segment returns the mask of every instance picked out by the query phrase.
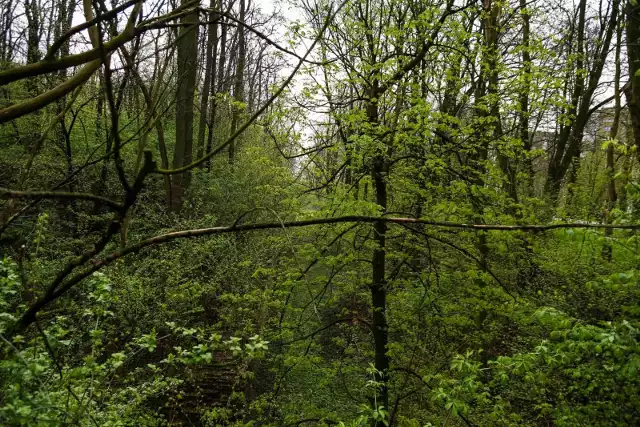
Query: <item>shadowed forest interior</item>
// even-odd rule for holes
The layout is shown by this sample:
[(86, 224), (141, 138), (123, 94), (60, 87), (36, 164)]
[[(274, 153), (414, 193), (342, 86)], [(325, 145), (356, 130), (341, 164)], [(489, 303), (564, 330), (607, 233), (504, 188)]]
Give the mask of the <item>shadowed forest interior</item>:
[(10, 426), (639, 426), (640, 422), (640, 6), (639, 0), (121, 0), (0, 0), (0, 424)]

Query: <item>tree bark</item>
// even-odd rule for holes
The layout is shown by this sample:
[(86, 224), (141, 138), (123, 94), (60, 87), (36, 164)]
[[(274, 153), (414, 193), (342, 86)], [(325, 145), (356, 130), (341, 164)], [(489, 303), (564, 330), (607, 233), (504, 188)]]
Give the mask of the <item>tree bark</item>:
[(632, 4), (632, 0), (627, 0), (626, 9), (626, 23), (627, 53), (630, 83), (625, 90), (625, 94), (629, 110), (633, 132), (634, 143), (636, 147), (636, 154), (640, 160), (640, 3)]
[[(194, 109), (194, 95), (196, 83), (197, 69), (198, 16), (197, 12), (183, 16), (181, 20), (180, 36), (177, 42), (177, 76), (178, 80), (177, 87), (176, 112), (176, 140), (173, 159), (173, 168), (179, 168), (192, 162)], [(188, 171), (172, 176), (172, 190), (171, 211), (178, 212), (182, 209), (186, 189), (189, 184), (190, 172)], [(182, 0), (182, 4), (186, 4), (187, 0)]]
[[(618, 25), (615, 55), (614, 94), (615, 98), (614, 115), (610, 128), (609, 137), (612, 141), (617, 137), (621, 112), (621, 96), (620, 91), (621, 63), (622, 25)], [(604, 217), (605, 224), (611, 223), (611, 211), (614, 209), (617, 199), (616, 187), (615, 182), (614, 143), (611, 141), (607, 147), (606, 160), (606, 170), (608, 182), (607, 185), (607, 204)], [(610, 261), (612, 258), (612, 248), (610, 240), (613, 233), (613, 229), (605, 228), (605, 241), (602, 254), (604, 258)]]
[(592, 98), (597, 88), (610, 47), (613, 35), (617, 27), (620, 0), (613, 0), (606, 30), (601, 44), (591, 60), (591, 68), (587, 74), (588, 78), (585, 85), (585, 78), (580, 75), (586, 64), (584, 55), (586, 0), (581, 0), (579, 7), (577, 67), (577, 81), (573, 92), (571, 106), (568, 113), (569, 117), (576, 116), (570, 126), (566, 126), (561, 133), (556, 143), (556, 150), (549, 165), (546, 189), (553, 199), (557, 198), (562, 182), (567, 172), (579, 157), (585, 128), (589, 118)]
[[(208, 31), (206, 49), (205, 72), (204, 81), (202, 90), (200, 104), (200, 116), (198, 132), (197, 151), (197, 159), (203, 157), (205, 149), (205, 131), (208, 126), (211, 130), (211, 125), (207, 126), (208, 117), (209, 99), (211, 92), (211, 86), (215, 87), (215, 65), (214, 47), (217, 43), (217, 26), (215, 22), (216, 17), (216, 13), (212, 10), (207, 17), (210, 22), (207, 31)], [(216, 0), (211, 0), (210, 8), (215, 10), (216, 6)], [(211, 147), (207, 147), (208, 152)], [(214, 101), (212, 100), (212, 107)]]
[[(473, 219), (474, 223), (484, 223), (482, 208), (481, 191), (485, 184), (486, 164), (488, 158), (489, 144), (489, 139), (482, 128), (480, 124), (475, 124), (474, 134), (476, 143), (476, 146), (470, 155), (469, 164), (476, 170), (469, 180), (472, 184), (469, 193), (474, 217)], [(486, 106), (484, 104), (488, 90), (488, 77), (483, 69), (486, 68), (481, 64), (475, 91), (475, 114), (482, 118), (488, 115)], [(479, 232), (476, 244), (482, 265), (486, 266), (489, 251), (486, 236), (483, 232)], [(483, 32), (484, 32), (485, 20), (481, 23)], [(486, 7), (486, 0), (482, 5)], [(482, 61), (487, 60), (484, 57)]]
[[(486, 58), (489, 71), (487, 80), (488, 86), (488, 93), (490, 100), (489, 116), (491, 117), (491, 126), (494, 141), (499, 141), (504, 135), (500, 110), (499, 91), (499, 51), (498, 47), (499, 29), (499, 18), (501, 14), (501, 6), (495, 3), (491, 0), (484, 0), (485, 17), (484, 20), (484, 33), (487, 52)], [(509, 196), (513, 201), (518, 202), (517, 192), (516, 171), (514, 162), (510, 159), (508, 154), (505, 154), (498, 146), (498, 163), (504, 176), (505, 181), (503, 186)]]
[[(231, 121), (231, 126), (230, 135), (236, 134), (240, 115), (244, 108), (241, 104), (244, 102), (244, 71), (246, 60), (245, 25), (238, 24), (238, 53), (236, 65), (236, 71), (234, 79), (234, 103)], [(229, 144), (229, 163), (232, 164), (235, 162), (236, 140)], [(246, 14), (245, 7), (245, 0), (239, 0), (240, 13), (239, 18), (240, 23), (244, 23)]]
[[(217, 81), (217, 93), (224, 93), (224, 85), (227, 78), (225, 74), (225, 68), (227, 56), (227, 39), (228, 25), (226, 24), (226, 20), (223, 16), (220, 21), (221, 30), (220, 41), (220, 56), (218, 64)], [(222, 11), (222, 0), (220, 0), (219, 6)]]
[[(209, 116), (208, 123), (208, 129), (206, 149), (207, 153), (211, 151), (213, 147), (214, 133), (217, 108), (217, 89), (219, 84), (218, 82), (220, 78), (217, 72), (216, 64), (218, 48), (218, 20), (215, 21), (213, 31), (214, 37), (213, 41), (212, 56), (213, 59), (211, 73), (212, 73), (211, 80), (211, 95)], [(205, 164), (208, 171), (211, 169), (211, 158), (208, 158)], [(222, 11), (223, 4), (222, 0), (219, 0), (218, 9)]]
[(533, 182), (534, 172), (531, 158), (532, 142), (530, 138), (529, 125), (530, 127), (529, 116), (529, 106), (531, 82), (532, 65), (530, 49), (530, 16), (527, 10), (527, 0), (520, 0), (520, 4), (522, 19), (522, 56), (523, 78), (524, 81), (519, 100), (520, 107), (519, 116), (519, 135), (525, 151), (524, 162), (525, 173), (528, 178), (525, 187), (526, 192), (531, 196), (533, 189)]
[[(377, 406), (382, 406), (387, 410), (389, 409), (388, 382), (389, 358), (387, 354), (388, 338), (388, 324), (386, 312), (386, 298), (387, 294), (386, 283), (386, 222), (380, 221), (374, 224), (374, 238), (376, 245), (372, 257), (372, 283), (370, 287), (372, 302), (373, 317), (374, 359), (374, 366), (376, 370), (376, 380), (379, 384), (376, 396)], [(387, 187), (385, 175), (385, 167), (386, 161), (383, 154), (375, 156), (372, 163), (373, 187), (375, 192), (376, 202), (383, 215), (387, 208)], [(368, 123), (375, 128), (378, 122), (378, 102), (375, 94), (379, 83), (375, 80), (372, 89), (372, 95), (368, 101), (366, 111)], [(375, 427), (381, 427), (383, 423), (377, 423)]]

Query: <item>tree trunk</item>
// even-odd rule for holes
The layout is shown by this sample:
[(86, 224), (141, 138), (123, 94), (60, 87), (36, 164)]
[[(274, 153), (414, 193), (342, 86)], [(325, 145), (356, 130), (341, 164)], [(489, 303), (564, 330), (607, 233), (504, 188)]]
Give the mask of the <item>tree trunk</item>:
[[(194, 112), (194, 93), (196, 84), (197, 68), (198, 14), (192, 13), (181, 18), (180, 36), (177, 42), (177, 75), (176, 118), (176, 140), (173, 159), (173, 168), (179, 168), (192, 162)], [(178, 213), (184, 204), (184, 195), (189, 183), (190, 171), (173, 175), (172, 184), (172, 193), (171, 210)], [(186, 0), (182, 0), (182, 4), (186, 4)]]
[[(27, 19), (27, 63), (33, 63), (38, 62), (41, 58), (41, 53), (39, 48), (40, 38), (41, 23), (39, 19), (40, 15), (39, 10), (39, 6), (35, 0), (26, 0), (24, 5), (25, 11), (25, 15)], [(35, 79), (29, 79), (26, 84), (32, 84), (28, 81), (35, 81)], [(65, 4), (66, 3), (61, 3), (61, 9)]]
[[(621, 96), (620, 91), (621, 63), (620, 59), (622, 39), (622, 25), (618, 25), (615, 55), (614, 95), (615, 99), (614, 115), (609, 134), (611, 141), (617, 137), (621, 112)], [(607, 185), (607, 204), (604, 217), (605, 224), (611, 223), (611, 212), (614, 208), (617, 200), (616, 186), (614, 177), (615, 173), (614, 154), (614, 143), (610, 142), (607, 147), (606, 160), (606, 170), (608, 182)], [(613, 229), (605, 228), (605, 241), (602, 254), (604, 258), (610, 261), (612, 258), (612, 248), (610, 240), (613, 233)]]
[(640, 160), (640, 3), (636, 2), (633, 4), (632, 0), (627, 0), (626, 11), (626, 24), (627, 52), (630, 83), (625, 90), (625, 94), (629, 110), (633, 132), (634, 143), (636, 147), (636, 154)]
[[(218, 65), (217, 80), (217, 93), (224, 93), (224, 88), (225, 80), (229, 77), (225, 75), (226, 55), (228, 25), (226, 25), (226, 21), (223, 17), (220, 22), (221, 29), (220, 42), (220, 56)], [(220, 0), (219, 6), (222, 11), (222, 0)]]
[[(234, 103), (231, 121), (231, 126), (230, 135), (236, 134), (240, 115), (244, 108), (241, 104), (244, 102), (244, 71), (246, 60), (245, 30), (244, 25), (239, 24), (237, 29), (238, 33), (238, 55), (236, 65), (236, 71), (234, 81)], [(229, 163), (233, 164), (235, 160), (236, 145), (236, 141), (229, 143)], [(245, 0), (239, 0), (240, 12), (239, 19), (240, 23), (245, 23)]]
[(222, 92), (230, 94), (232, 93), (232, 85), (235, 81), (234, 78), (232, 83), (231, 75), (236, 76), (233, 73), (236, 68), (236, 65), (238, 57), (238, 32), (236, 31), (230, 41), (230, 45), (228, 50), (226, 70), (224, 72), (225, 78), (223, 82), (223, 88)]
[[(562, 163), (566, 147), (572, 137), (574, 125), (567, 125), (561, 131), (556, 142), (555, 150), (549, 162), (548, 173), (545, 189), (554, 201), (557, 198), (562, 181), (566, 173), (566, 169), (562, 168)], [(578, 15), (576, 64), (576, 70), (580, 70), (584, 69), (584, 44), (586, 13), (586, 0), (580, 0)], [(575, 115), (577, 111), (580, 98), (584, 95), (584, 78), (581, 73), (576, 73), (576, 82), (572, 93), (571, 106), (566, 115), (570, 117)]]
[[(485, 41), (487, 50), (487, 66), (489, 70), (487, 82), (488, 82), (488, 92), (490, 100), (490, 108), (489, 114), (491, 118), (490, 126), (492, 130), (493, 140), (498, 141), (504, 136), (500, 111), (499, 90), (499, 51), (498, 47), (499, 29), (499, 18), (501, 14), (501, 8), (499, 4), (494, 4), (492, 0), (484, 0), (485, 15), (484, 30)], [(514, 162), (499, 147), (498, 150), (498, 162), (505, 179), (504, 188), (509, 196), (513, 201), (517, 202), (517, 194), (516, 171)]]
[[(27, 50), (26, 55), (27, 63), (37, 63), (41, 58), (41, 53), (39, 47), (41, 26), (39, 6), (35, 0), (25, 0), (24, 7), (24, 12), (27, 22), (26, 34), (27, 42)], [(26, 140), (26, 149), (37, 155), (41, 147), (35, 144), (41, 145), (41, 134), (39, 131), (39, 126), (33, 126), (39, 122), (42, 111), (38, 110), (33, 115), (32, 119), (27, 126), (27, 132), (29, 136)], [(25, 87), (30, 97), (36, 97), (40, 90), (39, 86), (42, 79), (38, 77), (32, 77), (25, 80)]]
[[(211, 86), (215, 86), (215, 65), (214, 47), (216, 43), (217, 35), (217, 25), (213, 22), (216, 18), (216, 13), (212, 10), (208, 16), (210, 23), (208, 26), (208, 32), (206, 48), (205, 73), (203, 87), (201, 94), (200, 111), (200, 116), (198, 132), (197, 150), (197, 159), (203, 157), (205, 149), (205, 131), (207, 127), (208, 110), (209, 98), (211, 94)], [(211, 0), (210, 9), (216, 9), (216, 0)], [(208, 152), (211, 147), (207, 147)], [(208, 128), (211, 129), (211, 124)]]
[[(577, 76), (577, 81), (572, 98), (572, 104), (568, 116), (576, 116), (571, 125), (564, 128), (558, 139), (555, 152), (550, 162), (546, 187), (552, 197), (557, 198), (562, 181), (570, 167), (579, 157), (585, 128), (591, 113), (590, 109), (593, 96), (598, 86), (605, 62), (608, 55), (613, 35), (617, 27), (620, 0), (613, 0), (604, 38), (590, 62), (591, 68), (588, 73), (588, 82), (585, 86), (585, 78)], [(579, 13), (578, 34), (577, 70), (583, 70), (585, 66), (584, 49), (586, 0), (581, 0)]]
[(529, 97), (531, 85), (531, 80), (532, 64), (530, 50), (530, 15), (526, 9), (527, 5), (527, 0), (520, 0), (520, 5), (523, 23), (522, 38), (522, 56), (523, 78), (523, 86), (519, 100), (520, 107), (519, 118), (519, 133), (525, 152), (524, 161), (524, 168), (527, 179), (525, 190), (529, 195), (533, 195), (533, 182), (534, 172), (531, 160), (532, 141), (530, 140), (529, 125)]
[[(372, 257), (372, 283), (370, 288), (372, 301), (373, 318), (374, 358), (374, 366), (376, 370), (376, 380), (379, 384), (376, 395), (376, 403), (378, 407), (382, 406), (387, 410), (389, 409), (388, 380), (389, 358), (387, 354), (388, 336), (388, 324), (386, 314), (386, 298), (387, 294), (386, 283), (386, 222), (381, 221), (374, 224), (374, 238), (376, 245)], [(385, 162), (384, 153), (375, 156), (372, 162), (373, 187), (375, 192), (376, 202), (382, 214), (387, 210), (387, 187), (385, 175)], [(368, 102), (366, 110), (368, 123), (374, 128), (378, 122), (378, 102), (376, 96), (378, 84), (376, 79), (371, 90), (372, 94)], [(376, 427), (381, 427), (383, 423), (376, 423)]]
[[(473, 213), (475, 223), (484, 223), (481, 198), (482, 197), (481, 190), (485, 185), (486, 163), (488, 156), (489, 143), (490, 137), (485, 134), (481, 124), (476, 123), (474, 133), (476, 144), (475, 150), (470, 155), (468, 164), (476, 170), (469, 180), (473, 184), (469, 190), (469, 195), (471, 202)], [(484, 104), (488, 89), (487, 81), (488, 77), (481, 62), (481, 69), (479, 73), (475, 91), (475, 113), (480, 117), (487, 117), (487, 110)], [(480, 259), (483, 266), (486, 266), (489, 251), (485, 232), (478, 232), (476, 245), (480, 254)], [(481, 23), (484, 32), (485, 20)], [(487, 60), (484, 57), (482, 61)]]
[[(211, 79), (211, 97), (208, 124), (208, 132), (207, 137), (206, 152), (209, 153), (213, 148), (214, 133), (216, 117), (217, 103), (217, 88), (219, 84), (218, 82), (220, 78), (217, 72), (216, 63), (218, 47), (218, 20), (213, 25), (213, 30), (212, 30), (214, 37), (213, 41), (212, 54), (213, 61), (211, 71), (212, 74)], [(207, 158), (206, 165), (207, 170), (210, 170), (211, 166), (211, 158)], [(218, 8), (221, 12), (223, 5), (222, 0), (220, 0), (218, 4)]]

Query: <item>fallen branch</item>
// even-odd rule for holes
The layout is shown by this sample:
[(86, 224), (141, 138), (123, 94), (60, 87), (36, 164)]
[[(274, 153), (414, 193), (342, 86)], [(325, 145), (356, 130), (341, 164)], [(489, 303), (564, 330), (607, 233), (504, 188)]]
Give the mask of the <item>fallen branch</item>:
[[(482, 230), (540, 232), (557, 229), (573, 229), (577, 228), (596, 229), (612, 229), (635, 230), (640, 229), (640, 224), (601, 224), (563, 223), (543, 225), (512, 225), (490, 224), (474, 224), (433, 221), (424, 219), (352, 215), (339, 217), (323, 218), (317, 218), (285, 222), (277, 222), (246, 224), (186, 230), (159, 235), (141, 241), (136, 244), (121, 249), (112, 253), (101, 259), (92, 261), (90, 267), (72, 277), (64, 282), (60, 280), (52, 290), (33, 304), (21, 318), (18, 324), (17, 331), (22, 331), (35, 321), (37, 312), (61, 296), (78, 283), (103, 267), (127, 255), (135, 253), (147, 247), (166, 243), (178, 239), (198, 237), (219, 234), (274, 229), (282, 229), (318, 225), (354, 222), (371, 223), (382, 221), (394, 224), (421, 224), (435, 227), (463, 229), (468, 230)], [(82, 263), (78, 263), (73, 267), (79, 267)]]

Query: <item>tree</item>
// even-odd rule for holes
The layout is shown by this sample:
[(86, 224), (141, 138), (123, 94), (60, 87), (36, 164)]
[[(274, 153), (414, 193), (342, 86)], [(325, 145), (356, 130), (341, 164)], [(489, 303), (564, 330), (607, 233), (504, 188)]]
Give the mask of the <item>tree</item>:
[(640, 31), (638, 27), (638, 22), (640, 19), (640, 5), (633, 1), (628, 0), (625, 7), (626, 25), (627, 54), (629, 67), (629, 80), (630, 84), (625, 85), (625, 93), (630, 114), (634, 138), (637, 149), (640, 149), (640, 107), (638, 107), (640, 96), (639, 72), (640, 68)]
[[(244, 108), (243, 104), (244, 102), (244, 75), (246, 63), (245, 19), (246, 13), (245, 0), (239, 0), (239, 9), (238, 30), (237, 32), (238, 42), (236, 65), (234, 77), (234, 85), (233, 94), (235, 103), (232, 108), (231, 126), (230, 135), (236, 134), (241, 112)], [(236, 144), (233, 140), (229, 146), (229, 163), (233, 165), (235, 158)]]
[[(620, 24), (617, 29), (617, 33), (615, 55), (614, 96), (615, 100), (614, 113), (609, 133), (609, 143), (606, 149), (606, 165), (608, 178), (607, 193), (607, 204), (605, 214), (605, 221), (610, 222), (610, 216), (613, 209), (615, 208), (618, 197), (616, 189), (615, 177), (614, 142), (618, 135), (619, 126), (622, 107), (621, 104), (621, 90), (620, 86), (621, 72), (622, 24)], [(603, 248), (603, 256), (610, 261), (612, 257), (612, 248), (610, 244), (606, 244)], [(612, 233), (609, 229), (605, 231), (605, 236), (611, 239)]]
[[(210, 6), (211, 10), (208, 15), (209, 24), (207, 28), (207, 35), (205, 71), (204, 81), (201, 94), (200, 107), (200, 117), (198, 130), (197, 153), (197, 158), (201, 158), (204, 154), (205, 150), (205, 129), (208, 128), (209, 134), (206, 147), (208, 153), (212, 147), (213, 128), (215, 117), (215, 99), (212, 99), (209, 107), (209, 99), (212, 95), (215, 98), (215, 90), (211, 89), (216, 87), (216, 63), (218, 40), (218, 23), (219, 17), (214, 11), (218, 6), (214, 0), (212, 1)], [(222, 10), (222, 4), (218, 7)]]
[[(177, 169), (190, 164), (193, 159), (193, 134), (194, 112), (194, 97), (197, 73), (196, 63), (197, 59), (198, 21), (198, 14), (194, 12), (181, 18), (181, 26), (177, 40), (177, 70), (176, 115), (176, 143), (173, 158), (173, 168)], [(171, 210), (178, 213), (182, 208), (184, 203), (185, 192), (189, 185), (190, 179), (190, 171), (173, 175), (172, 180)], [(189, 4), (186, 0), (180, 4)]]
[[(572, 164), (579, 158), (584, 132), (588, 119), (592, 112), (591, 105), (595, 91), (598, 87), (604, 66), (610, 50), (611, 42), (617, 26), (620, 1), (611, 1), (610, 8), (602, 18), (603, 25), (599, 29), (598, 34), (602, 41), (590, 52), (585, 51), (585, 38), (587, 1), (581, 0), (578, 6), (578, 21), (576, 31), (577, 42), (576, 51), (575, 85), (572, 92), (568, 110), (562, 115), (567, 119), (561, 126), (549, 164), (546, 186), (549, 193), (555, 198), (558, 194), (562, 181)], [(592, 64), (590, 68), (586, 68), (587, 61)]]

